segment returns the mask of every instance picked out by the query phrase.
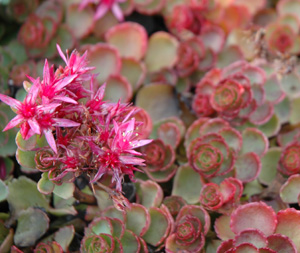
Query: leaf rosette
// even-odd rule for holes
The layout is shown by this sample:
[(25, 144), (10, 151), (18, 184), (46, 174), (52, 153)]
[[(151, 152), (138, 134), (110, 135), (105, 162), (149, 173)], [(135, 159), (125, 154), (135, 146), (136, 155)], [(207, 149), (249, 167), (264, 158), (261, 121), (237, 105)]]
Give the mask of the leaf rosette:
[(298, 142), (294, 142), (286, 146), (282, 152), (279, 162), (278, 166), (278, 170), (282, 173), (286, 175), (291, 175), (299, 173), (300, 169), (300, 145)]
[(156, 139), (149, 144), (141, 148), (141, 152), (145, 155), (145, 160), (146, 166), (142, 168), (145, 171), (149, 178), (157, 182), (165, 182), (175, 175), (176, 170), (174, 166), (175, 156), (175, 152), (173, 148), (169, 145), (165, 144), (161, 139)]
[(177, 216), (175, 224), (175, 229), (174, 233), (170, 235), (167, 239), (166, 244), (166, 252), (170, 253), (174, 252), (178, 252), (179, 249), (185, 252), (195, 252), (203, 248), (205, 241), (205, 235), (207, 234), (210, 224), (210, 218), (208, 214), (202, 207), (191, 205), (185, 205), (181, 210)]
[(235, 158), (235, 153), (232, 148), (231, 150), (222, 136), (214, 133), (211, 133), (199, 138), (196, 138), (189, 146), (187, 151), (189, 162), (193, 169), (205, 178), (211, 178), (215, 176), (226, 174), (228, 172), (233, 169)]

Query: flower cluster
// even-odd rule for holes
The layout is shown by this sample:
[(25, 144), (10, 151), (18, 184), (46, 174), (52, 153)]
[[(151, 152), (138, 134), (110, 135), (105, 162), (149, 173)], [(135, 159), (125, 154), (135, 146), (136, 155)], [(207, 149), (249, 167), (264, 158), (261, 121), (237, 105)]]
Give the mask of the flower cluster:
[(111, 174), (112, 180), (116, 182), (116, 189), (120, 192), (122, 180), (125, 174), (132, 178), (135, 165), (144, 166), (144, 160), (137, 157), (142, 154), (133, 149), (149, 144), (152, 140), (141, 140), (138, 128), (142, 124), (134, 119), (135, 109), (126, 104), (116, 103), (111, 103), (104, 101), (105, 91), (105, 84), (96, 90), (93, 83), (94, 75), (90, 74), (93, 68), (87, 66), (86, 54), (81, 56), (75, 50), (71, 55), (66, 57), (58, 46), (59, 53), (67, 66), (61, 66), (54, 72), (54, 66), (49, 67), (47, 59), (44, 66), (42, 80), (29, 77), (32, 83), (24, 82), (28, 92), (23, 102), (7, 96), (0, 94), (0, 99), (11, 107), (17, 114), (4, 129), (4, 131), (19, 126), (21, 135), (25, 141), (36, 135), (45, 136), (49, 146), (38, 148), (36, 152), (35, 159), (37, 168), (43, 172), (48, 172), (48, 176), (54, 183), (61, 184), (63, 178), (67, 175), (76, 177), (85, 172), (90, 178), (92, 183), (98, 181), (104, 174)]

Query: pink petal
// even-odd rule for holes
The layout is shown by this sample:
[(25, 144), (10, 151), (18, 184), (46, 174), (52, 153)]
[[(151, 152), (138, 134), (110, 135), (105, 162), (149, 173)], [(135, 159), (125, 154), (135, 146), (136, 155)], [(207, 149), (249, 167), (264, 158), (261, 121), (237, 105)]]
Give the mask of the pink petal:
[(124, 152), (134, 155), (140, 156), (143, 154), (134, 150), (127, 150)]
[(105, 91), (106, 85), (106, 83), (104, 83), (97, 91), (95, 97), (101, 100), (103, 99)]
[(108, 9), (107, 5), (103, 5), (101, 4), (97, 9), (96, 14), (95, 12), (94, 20), (97, 20), (101, 18), (107, 13), (109, 9)]
[(67, 65), (68, 64), (67, 60), (59, 45), (57, 43), (56, 45), (57, 49), (61, 57), (64, 61)]
[(55, 126), (64, 127), (76, 127), (80, 125), (80, 123), (75, 122), (71, 120), (59, 118), (55, 118), (52, 120), (54, 120), (56, 124), (55, 125)]
[(144, 163), (145, 160), (140, 158), (129, 156), (120, 156), (119, 158), (123, 163), (128, 164), (138, 165), (142, 166), (146, 165)]
[(49, 112), (54, 110), (59, 106), (62, 104), (58, 103), (51, 103), (49, 104), (44, 104), (40, 106), (38, 106), (38, 109), (43, 112)]
[(51, 130), (44, 130), (43, 132), (45, 135), (47, 141), (49, 145), (56, 154), (57, 154), (57, 149), (56, 145), (55, 140), (54, 138)]
[(32, 104), (36, 103), (37, 97), (39, 93), (39, 79), (37, 79), (37, 83), (34, 83), (31, 87), (27, 96), (25, 99), (26, 101), (30, 101), (31, 105)]
[(29, 118), (28, 123), (30, 126), (30, 127), (34, 133), (39, 134), (41, 134), (41, 130), (39, 125), (37, 121), (34, 119), (30, 119)]
[(132, 133), (134, 129), (135, 123), (135, 118), (132, 118), (128, 123), (128, 125), (126, 129), (126, 135), (128, 133)]
[(146, 145), (152, 142), (154, 140), (148, 139), (150, 140), (143, 140), (133, 141), (132, 144), (133, 147), (136, 148)]
[(49, 67), (47, 59), (46, 58), (43, 71), (44, 83), (49, 84), (50, 82), (50, 74)]
[(55, 89), (59, 91), (60, 90), (72, 82), (78, 75), (76, 74), (72, 75), (66, 77), (62, 79), (54, 85), (56, 86)]
[(53, 99), (57, 100), (70, 103), (74, 104), (78, 104), (78, 102), (71, 98), (64, 96), (55, 96), (55, 98)]
[(0, 95), (0, 100), (4, 103), (14, 108), (18, 108), (16, 107), (21, 106), (21, 102), (15, 99), (5, 95), (1, 94)]
[(100, 167), (98, 170), (98, 171), (95, 176), (90, 182), (91, 183), (93, 183), (99, 180), (106, 171), (106, 167)]
[(7, 125), (3, 130), (4, 131), (8, 130), (14, 127), (15, 127), (21, 123), (24, 119), (22, 116), (18, 115), (14, 117)]
[(114, 15), (118, 20), (119, 21), (123, 21), (124, 17), (121, 9), (118, 4), (114, 4), (112, 7), (112, 11)]

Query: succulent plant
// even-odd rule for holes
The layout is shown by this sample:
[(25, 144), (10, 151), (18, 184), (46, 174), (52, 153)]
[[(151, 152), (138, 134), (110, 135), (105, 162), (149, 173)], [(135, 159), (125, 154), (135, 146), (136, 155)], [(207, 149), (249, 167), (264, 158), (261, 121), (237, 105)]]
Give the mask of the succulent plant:
[(0, 119), (0, 179), (0, 252), (208, 252), (300, 252), (299, 238), (300, 180), (299, 108), (300, 104), (299, 32), (300, 0), (259, 1), (185, 0), (69, 0), (33, 1), (3, 0), (0, 4)]

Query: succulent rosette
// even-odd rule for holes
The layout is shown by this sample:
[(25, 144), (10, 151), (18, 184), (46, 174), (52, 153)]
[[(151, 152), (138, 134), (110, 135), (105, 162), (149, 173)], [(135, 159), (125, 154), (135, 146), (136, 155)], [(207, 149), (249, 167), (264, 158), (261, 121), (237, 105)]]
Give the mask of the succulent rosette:
[(199, 199), (200, 203), (205, 209), (219, 212), (224, 213), (229, 213), (238, 205), (243, 192), (243, 185), (241, 181), (233, 177), (229, 177), (222, 181), (220, 185), (213, 183), (207, 183), (203, 186), (201, 190)]
[[(261, 168), (261, 157), (266, 153), (268, 146), (268, 140), (262, 132), (253, 128), (247, 128), (241, 133), (231, 127), (228, 122), (220, 118), (208, 119), (210, 118), (200, 118), (191, 125), (186, 132), (185, 143), (186, 151), (190, 166), (204, 178), (210, 180), (217, 180), (217, 178), (224, 180), (219, 176), (233, 176), (232, 172), (234, 172), (236, 178), (244, 182), (249, 182), (257, 178)], [(251, 166), (252, 170), (248, 170)]]
[[(207, 2), (206, 4), (204, 0), (203, 3), (185, 4), (178, 4), (172, 7), (166, 16), (166, 20), (169, 27), (172, 32), (179, 34), (188, 34), (188, 36), (200, 35), (204, 24), (206, 20), (203, 14), (207, 6)], [(182, 35), (185, 36), (187, 35)]]
[(187, 151), (188, 156), (190, 165), (201, 175), (205, 178), (211, 178), (217, 176), (223, 175), (227, 173), (233, 169), (235, 158), (235, 152), (231, 149), (229, 147), (222, 136), (212, 133), (210, 133), (202, 137), (196, 139), (192, 141)]
[(173, 217), (176, 218), (176, 217), (181, 209), (181, 208), (187, 204), (185, 200), (182, 197), (173, 195), (171, 196), (165, 197), (163, 200), (163, 204), (166, 205), (170, 212)]
[(63, 248), (60, 245), (60, 244), (54, 241), (52, 242), (44, 243), (42, 242), (37, 245), (33, 252), (36, 253), (54, 252), (58, 252), (62, 253), (63, 252)]
[[(278, 86), (278, 94), (275, 94), (271, 95), (272, 89), (266, 82), (266, 75), (263, 69), (253, 66), (246, 62), (240, 61), (232, 64), (223, 69), (215, 68), (208, 72), (196, 86), (196, 93), (193, 102), (193, 108), (196, 114), (200, 116), (209, 116), (216, 112), (221, 117), (236, 125), (240, 125), (244, 123), (248, 120), (251, 123), (257, 125), (261, 125), (269, 121), (274, 113), (274, 105), (280, 102), (284, 98), (284, 94), (277, 80), (273, 85)], [(270, 81), (274, 79), (276, 77), (270, 77)], [(276, 95), (276, 99), (272, 97)], [(205, 102), (209, 102), (208, 106)]]
[(203, 247), (205, 243), (205, 235), (207, 234), (210, 224), (210, 218), (208, 214), (202, 207), (198, 206), (191, 205), (187, 205), (182, 207), (176, 218), (175, 225), (175, 229), (174, 233), (169, 236), (166, 241), (166, 252), (171, 253), (180, 250), (187, 252), (199, 252)]
[[(269, 206), (262, 202), (254, 202), (239, 206), (230, 216), (222, 216), (217, 219), (215, 223), (215, 229), (219, 238), (224, 240), (217, 250), (218, 253), (233, 252), (244, 252), (247, 250), (251, 250), (251, 252), (296, 252), (299, 248), (299, 241), (295, 238), (300, 234), (297, 230), (299, 226), (299, 221), (297, 220), (300, 212), (292, 208), (280, 211), (276, 214), (274, 210)], [(290, 225), (290, 231), (286, 228)]]
[(299, 43), (300, 38), (299, 36), (291, 26), (287, 24), (275, 23), (273, 24), (267, 25), (265, 38), (268, 49), (272, 54), (276, 54), (277, 53), (289, 55), (293, 54), (297, 54), (300, 50)]
[(154, 139), (150, 144), (146, 145), (140, 149), (144, 155), (146, 167), (142, 168), (148, 176), (151, 179), (157, 182), (165, 182), (172, 178), (176, 172), (176, 165), (174, 164), (175, 158), (175, 152), (173, 148), (169, 145), (164, 143), (161, 139)]
[(300, 152), (300, 145), (298, 141), (291, 143), (285, 147), (282, 151), (278, 166), (278, 170), (285, 175), (291, 176), (290, 175), (298, 174), (300, 170), (300, 162), (299, 158)]
[(177, 54), (180, 59), (181, 60), (177, 62), (176, 66), (176, 70), (179, 77), (187, 77), (191, 74), (196, 70), (198, 69), (199, 63), (204, 57), (205, 52), (204, 49), (204, 45), (201, 39), (197, 37), (194, 37), (180, 43)]
[(34, 12), (35, 10), (38, 6), (38, 0), (28, 1), (17, 0), (14, 0), (10, 1), (8, 6), (6, 10), (6, 12), (10, 17), (15, 19), (19, 22), (24, 22), (30, 13)]
[(184, 136), (186, 128), (185, 127), (184, 123), (180, 118), (176, 117), (169, 117), (161, 120), (155, 123), (151, 134), (150, 137), (154, 139), (161, 139), (166, 145), (170, 145), (175, 151), (179, 145)]

